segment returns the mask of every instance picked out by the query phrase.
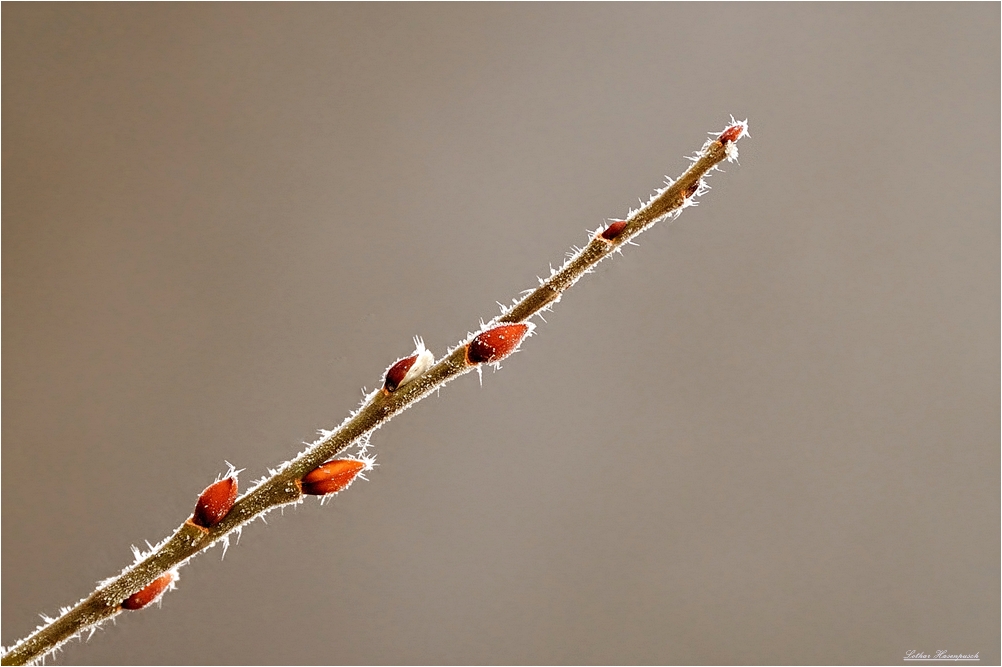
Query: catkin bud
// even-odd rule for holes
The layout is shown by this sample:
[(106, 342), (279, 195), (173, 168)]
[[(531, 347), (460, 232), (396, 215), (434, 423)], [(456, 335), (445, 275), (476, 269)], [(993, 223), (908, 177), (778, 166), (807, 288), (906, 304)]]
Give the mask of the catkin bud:
[(721, 143), (726, 145), (727, 143), (736, 141), (746, 134), (748, 126), (747, 121), (740, 121), (742, 122), (737, 122), (724, 130), (721, 134), (718, 139)]
[(176, 580), (177, 576), (175, 572), (168, 572), (159, 577), (142, 589), (129, 597), (120, 604), (122, 608), (128, 610), (138, 610), (146, 607), (160, 598), (172, 583)]
[(236, 478), (231, 476), (214, 483), (205, 489), (199, 497), (191, 521), (196, 525), (206, 528), (212, 528), (222, 521), (234, 505), (238, 491), (238, 484)]
[(325, 495), (339, 492), (345, 489), (366, 466), (365, 462), (352, 459), (338, 459), (324, 464), (303, 476), (301, 483), (302, 493), (312, 495)]
[(385, 377), (383, 391), (387, 394), (394, 392), (401, 386), (418, 377), (434, 364), (434, 355), (419, 344), (417, 354), (407, 357), (396, 362), (387, 370)]
[(514, 352), (530, 329), (531, 325), (525, 323), (500, 325), (480, 333), (466, 347), (466, 359), (469, 364), (476, 364), (497, 362)]
[(601, 238), (610, 241), (614, 240), (620, 235), (627, 225), (627, 221), (623, 220), (617, 220), (610, 223), (608, 227), (600, 234)]
[(406, 374), (413, 365), (418, 356), (414, 355), (400, 360), (393, 365), (386, 373), (384, 384), (384, 389), (388, 392), (392, 392), (396, 390), (401, 383)]

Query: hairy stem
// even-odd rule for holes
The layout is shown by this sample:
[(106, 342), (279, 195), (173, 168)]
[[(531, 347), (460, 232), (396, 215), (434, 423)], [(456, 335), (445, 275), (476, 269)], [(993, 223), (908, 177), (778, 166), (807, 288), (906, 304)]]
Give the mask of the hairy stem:
[[(375, 391), (367, 396), (361, 408), (343, 423), (240, 497), (222, 520), (210, 529), (196, 525), (189, 519), (151, 553), (116, 577), (102, 584), (89, 596), (8, 649), (0, 662), (4, 665), (28, 664), (39, 660), (82, 631), (93, 628), (122, 611), (122, 601), (168, 572), (175, 571), (193, 557), (270, 510), (302, 500), (300, 478), (370, 434), (382, 424), (453, 379), (479, 367), (468, 360), (466, 349), (472, 335), (419, 376), (393, 392)], [(733, 123), (716, 139), (706, 142), (690, 166), (676, 181), (660, 191), (639, 209), (631, 213), (615, 233), (596, 233), (587, 245), (570, 257), (563, 266), (509, 309), (486, 326), (521, 323), (557, 302), (563, 293), (600, 261), (655, 223), (685, 207), (701, 190), (702, 178), (723, 160), (736, 157), (736, 142), (746, 131), (746, 123)]]

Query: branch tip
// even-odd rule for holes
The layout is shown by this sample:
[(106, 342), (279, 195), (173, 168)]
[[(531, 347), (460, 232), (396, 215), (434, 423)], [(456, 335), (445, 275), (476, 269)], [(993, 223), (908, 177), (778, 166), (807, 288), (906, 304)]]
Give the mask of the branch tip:
[(744, 136), (749, 135), (748, 128), (748, 120), (741, 121), (737, 121), (731, 116), (732, 124), (728, 127), (719, 135), (718, 140), (725, 145), (731, 142), (735, 142)]

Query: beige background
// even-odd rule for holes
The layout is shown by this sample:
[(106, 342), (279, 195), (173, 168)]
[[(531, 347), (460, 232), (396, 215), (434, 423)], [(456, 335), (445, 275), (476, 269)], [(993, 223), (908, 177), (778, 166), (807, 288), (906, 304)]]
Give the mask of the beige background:
[(69, 645), (59, 663), (900, 663), (906, 650), (978, 652), (986, 664), (1000, 662), (999, 4), (774, 5), (25, 5), (3, 4), (3, 643), (7, 645), (130, 561), (129, 544), (162, 539), (190, 512), (198, 492), (232, 461), (249, 481), (343, 418), (418, 333), (438, 355), (560, 260), (568, 247), (651, 191), (732, 114), (752, 121), (740, 164), (712, 177), (713, 191), (675, 224), (658, 227), (574, 289), (502, 373), (466, 376), (377, 433), (372, 479), (322, 508), (313, 502), (250, 528), (221, 564), (219, 549), (195, 560), (160, 610), (126, 615), (85, 644)]

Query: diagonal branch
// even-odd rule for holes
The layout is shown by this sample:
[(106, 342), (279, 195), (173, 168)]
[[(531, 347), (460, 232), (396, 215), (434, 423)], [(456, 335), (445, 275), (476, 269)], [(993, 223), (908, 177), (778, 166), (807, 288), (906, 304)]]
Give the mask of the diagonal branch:
[(703, 178), (722, 161), (737, 158), (736, 141), (748, 132), (746, 122), (734, 122), (715, 138), (707, 141), (678, 180), (657, 191), (647, 203), (624, 219), (612, 221), (538, 287), (450, 351), (437, 364), (419, 342), (416, 354), (389, 367), (384, 387), (367, 395), (361, 406), (336, 429), (326, 433), (295, 458), (282, 464), (236, 501), (235, 470), (227, 479), (210, 486), (201, 496), (194, 515), (144, 557), (137, 553), (137, 561), (119, 575), (101, 583), (93, 593), (8, 649), (2, 656), (2, 665), (19, 665), (38, 661), (81, 632), (89, 630), (126, 609), (137, 609), (146, 606), (172, 584), (177, 570), (195, 556), (222, 540), (227, 545), (230, 534), (275, 508), (302, 501), (304, 493), (328, 494), (343, 489), (363, 466), (362, 462), (329, 473), (326, 486), (313, 482), (328, 472), (317, 469), (356, 443), (366, 447), (370, 434), (385, 422), (455, 378), (512, 353), (532, 327), (527, 320), (556, 303), (567, 289), (600, 262), (658, 221), (679, 213), (706, 189)]

